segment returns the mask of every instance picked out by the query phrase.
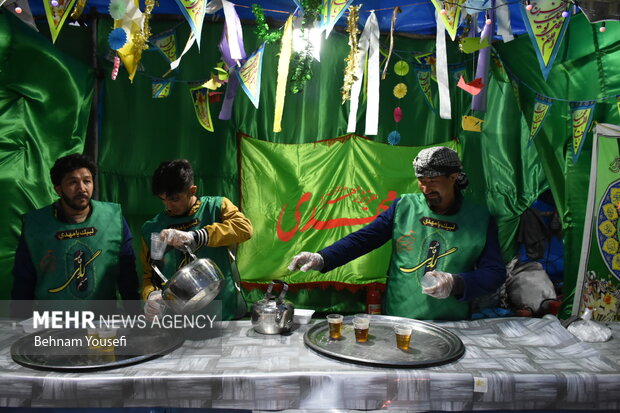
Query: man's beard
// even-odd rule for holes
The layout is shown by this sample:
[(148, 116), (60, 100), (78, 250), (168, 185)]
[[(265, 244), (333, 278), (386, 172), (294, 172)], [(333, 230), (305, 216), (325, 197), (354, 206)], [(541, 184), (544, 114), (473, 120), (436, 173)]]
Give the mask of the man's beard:
[(431, 208), (440, 205), (442, 202), (442, 197), (436, 192), (434, 192), (428, 195), (432, 194), (437, 196), (431, 197), (425, 194), (425, 198), (427, 203)]
[(90, 198), (87, 194), (85, 197), (88, 202), (87, 202), (83, 205), (81, 205), (76, 202), (80, 196), (77, 196), (73, 198), (68, 197), (64, 192), (61, 192), (61, 197), (64, 203), (74, 210), (81, 211), (85, 210), (89, 206), (90, 202)]

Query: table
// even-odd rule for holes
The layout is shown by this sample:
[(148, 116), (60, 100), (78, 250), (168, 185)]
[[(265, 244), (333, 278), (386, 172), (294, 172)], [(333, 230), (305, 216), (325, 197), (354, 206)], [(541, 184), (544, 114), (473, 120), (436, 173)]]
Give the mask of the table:
[(547, 316), (541, 319), (513, 318), (437, 323), (458, 335), (466, 346), (465, 356), (447, 365), (418, 369), (377, 368), (336, 361), (315, 353), (303, 345), (303, 334), (310, 326), (297, 326), (290, 334), (269, 336), (255, 333), (249, 321), (226, 322), (221, 335), (213, 339), (187, 341), (172, 353), (146, 362), (113, 370), (77, 373), (33, 370), (14, 363), (8, 347), (23, 333), (8, 320), (0, 320), (0, 407), (149, 407), (234, 408), (256, 410), (275, 410), (294, 409), (322, 411), (344, 409), (375, 410), (436, 410), (567, 409), (610, 410), (620, 409), (620, 323), (611, 323), (614, 336), (608, 343), (584, 344), (563, 328), (557, 317)]

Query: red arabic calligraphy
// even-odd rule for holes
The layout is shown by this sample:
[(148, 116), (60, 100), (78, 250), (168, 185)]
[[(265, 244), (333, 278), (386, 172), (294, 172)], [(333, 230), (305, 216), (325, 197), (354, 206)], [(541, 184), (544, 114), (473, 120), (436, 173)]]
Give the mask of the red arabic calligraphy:
[[(291, 230), (287, 231), (282, 229), (282, 222), (287, 207), (287, 203), (282, 206), (278, 219), (276, 228), (278, 237), (281, 241), (286, 242), (290, 241), (297, 232), (304, 232), (311, 228), (318, 230), (328, 229), (346, 226), (351, 226), (370, 223), (382, 212), (388, 209), (390, 206), (385, 204), (392, 201), (397, 198), (397, 194), (394, 190), (389, 190), (386, 198), (382, 200), (376, 209), (376, 213), (371, 216), (359, 218), (337, 218), (329, 219), (324, 221), (316, 219), (315, 216), (318, 206), (312, 208), (311, 216), (305, 224), (299, 229), (301, 222), (301, 214), (300, 209), (303, 204), (309, 202), (312, 196), (311, 192), (304, 193), (299, 199), (295, 208), (294, 216), (296, 224)], [(349, 192), (332, 200), (325, 200), (325, 195), (330, 196), (349, 187), (336, 187), (333, 191), (326, 194), (322, 197), (320, 203), (324, 202), (324, 204), (320, 209), (324, 208), (326, 204), (334, 204), (357, 193), (359, 188), (349, 188)], [(375, 193), (368, 201), (352, 200), (354, 202), (369, 202), (378, 198)], [(363, 211), (369, 208), (362, 208)], [(370, 191), (361, 191), (365, 193)], [(367, 200), (364, 196), (363, 200)]]

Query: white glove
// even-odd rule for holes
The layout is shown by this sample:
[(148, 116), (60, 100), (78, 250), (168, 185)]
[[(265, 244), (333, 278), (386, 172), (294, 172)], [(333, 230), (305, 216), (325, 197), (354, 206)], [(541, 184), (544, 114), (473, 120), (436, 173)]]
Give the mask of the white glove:
[(161, 290), (155, 290), (148, 295), (147, 300), (145, 304), (144, 310), (147, 320), (152, 321), (156, 316), (160, 317), (164, 314), (166, 306), (163, 299)]
[(294, 257), (288, 267), (289, 271), (294, 271), (299, 269), (304, 272), (306, 272), (309, 270), (315, 270), (319, 271), (323, 268), (324, 264), (323, 258), (320, 254), (316, 253), (306, 252), (301, 252)]
[(196, 243), (194, 239), (193, 233), (174, 229), (165, 229), (160, 232), (160, 237), (165, 240), (166, 243), (174, 247), (183, 251), (185, 250), (185, 244), (193, 251), (196, 247)]
[(422, 289), (423, 293), (435, 298), (442, 299), (447, 298), (450, 294), (452, 290), (454, 283), (454, 279), (452, 274), (444, 272), (436, 271), (432, 271), (426, 274), (432, 275), (437, 278), (437, 282), (434, 286)]

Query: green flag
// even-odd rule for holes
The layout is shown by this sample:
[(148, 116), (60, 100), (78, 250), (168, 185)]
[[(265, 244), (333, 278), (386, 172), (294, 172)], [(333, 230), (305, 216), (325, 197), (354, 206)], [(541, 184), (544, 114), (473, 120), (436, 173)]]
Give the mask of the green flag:
[(620, 319), (620, 236), (619, 232), (620, 214), (620, 150), (618, 145), (620, 138), (620, 127), (613, 125), (599, 124), (596, 128), (593, 151), (593, 166), (591, 172), (583, 246), (573, 309), (574, 314), (582, 314), (586, 307), (592, 308), (594, 320), (616, 321)]
[[(324, 287), (349, 288), (373, 282), (384, 282), (391, 251), (390, 243), (324, 275), (316, 271), (292, 273), (286, 269), (293, 256), (302, 251), (315, 252), (373, 221), (381, 213), (401, 194), (419, 191), (411, 162), (423, 147), (402, 147), (379, 143), (354, 135), (306, 144), (284, 144), (267, 142), (247, 137), (241, 138), (241, 207), (254, 226), (253, 238), (239, 247), (238, 262), (244, 286), (249, 289), (274, 279), (282, 279), (291, 284), (305, 284), (309, 287)], [(452, 141), (443, 144), (458, 151), (458, 144)]]

